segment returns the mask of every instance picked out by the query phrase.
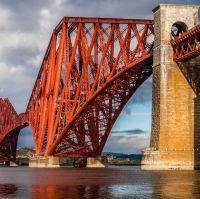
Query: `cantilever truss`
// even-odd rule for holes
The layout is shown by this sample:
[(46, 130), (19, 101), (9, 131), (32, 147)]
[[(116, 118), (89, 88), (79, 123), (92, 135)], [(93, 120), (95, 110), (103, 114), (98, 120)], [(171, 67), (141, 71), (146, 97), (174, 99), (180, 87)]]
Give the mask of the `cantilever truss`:
[(64, 17), (54, 30), (37, 78), (24, 116), (23, 123), (31, 125), (36, 150), (37, 154), (79, 157), (77, 156), (93, 156), (100, 155), (113, 125), (126, 103), (136, 90), (152, 73), (152, 52), (154, 37), (153, 21), (147, 20), (117, 19), (75, 18)]
[(179, 62), (187, 61), (200, 55), (200, 25), (198, 25), (188, 31), (183, 33), (179, 36), (177, 37), (173, 40), (171, 40), (171, 42), (174, 52), (174, 61)]
[(0, 160), (10, 160), (15, 159), (16, 155), (16, 148), (18, 135), (20, 130), (24, 125), (22, 120), (23, 116), (23, 113), (22, 115), (18, 115), (15, 110), (14, 108), (8, 99), (4, 99), (0, 98)]

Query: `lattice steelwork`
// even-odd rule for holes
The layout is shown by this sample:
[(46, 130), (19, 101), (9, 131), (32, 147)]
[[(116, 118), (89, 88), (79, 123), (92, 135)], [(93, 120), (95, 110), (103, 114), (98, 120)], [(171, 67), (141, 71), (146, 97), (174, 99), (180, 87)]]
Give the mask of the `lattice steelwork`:
[(4, 99), (0, 98), (0, 160), (10, 160), (15, 159), (16, 155), (16, 148), (18, 135), (21, 128), (25, 126), (23, 122), (24, 115), (18, 115), (12, 105), (8, 99)]
[(174, 51), (174, 61), (179, 62), (187, 61), (200, 55), (200, 25), (198, 25), (188, 31), (183, 33), (179, 36), (172, 40), (171, 41), (172, 46)]
[(152, 73), (152, 54), (154, 35), (153, 21), (147, 20), (117, 19), (81, 18), (73, 18), (65, 17), (54, 30), (31, 95), (22, 123), (31, 125), (36, 150), (37, 154), (50, 155), (79, 157), (100, 155), (113, 125), (126, 103), (136, 90)]

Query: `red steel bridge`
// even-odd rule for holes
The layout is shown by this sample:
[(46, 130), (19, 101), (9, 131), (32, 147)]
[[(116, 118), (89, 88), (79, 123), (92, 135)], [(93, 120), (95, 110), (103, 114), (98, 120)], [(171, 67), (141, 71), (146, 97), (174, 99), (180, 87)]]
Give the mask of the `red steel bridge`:
[[(16, 148), (18, 135), (21, 129), (28, 125), (31, 126), (35, 149), (38, 155), (51, 156), (87, 157), (100, 155), (108, 137), (112, 127), (125, 105), (138, 88), (152, 73), (154, 36), (154, 26), (152, 20), (117, 19), (103, 18), (86, 18), (64, 17), (58, 25), (54, 29), (31, 94), (25, 113), (18, 115), (8, 99), (0, 99), (0, 160), (13, 160), (16, 156)], [(171, 43), (174, 50), (174, 61), (179, 62), (186, 61), (200, 55), (200, 26), (197, 26), (192, 29), (185, 32), (177, 27), (175, 33), (173, 31)]]

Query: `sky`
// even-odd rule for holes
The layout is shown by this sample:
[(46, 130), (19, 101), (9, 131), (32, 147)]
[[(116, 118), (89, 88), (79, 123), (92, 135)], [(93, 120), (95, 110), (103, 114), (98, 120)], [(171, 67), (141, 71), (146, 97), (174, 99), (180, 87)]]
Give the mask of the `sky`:
[[(0, 0), (0, 89), (0, 97), (9, 98), (18, 113), (24, 112), (29, 98), (46, 49), (53, 29), (61, 19), (64, 16), (107, 17), (117, 18), (148, 19), (153, 19), (152, 9), (159, 3), (177, 3), (200, 4), (199, 0), (120, 0), (58, 0), (54, 1), (50, 0)], [(151, 76), (137, 91), (132, 97), (117, 120), (107, 141), (104, 151), (128, 153), (139, 153), (149, 145), (151, 126), (151, 99), (152, 91), (151, 87), (152, 81)], [(20, 134), (18, 145), (19, 147), (28, 146), (33, 146), (33, 143), (30, 128), (25, 128)]]

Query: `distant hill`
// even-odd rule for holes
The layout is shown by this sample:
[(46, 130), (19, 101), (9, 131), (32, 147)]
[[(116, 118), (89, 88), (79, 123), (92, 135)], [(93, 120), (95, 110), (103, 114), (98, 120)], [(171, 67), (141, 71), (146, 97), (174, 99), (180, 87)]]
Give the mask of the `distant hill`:
[(103, 156), (104, 155), (112, 154), (114, 156), (112, 157), (121, 158), (132, 158), (140, 160), (142, 157), (142, 155), (140, 154), (127, 154), (119, 153), (107, 152), (103, 152)]

